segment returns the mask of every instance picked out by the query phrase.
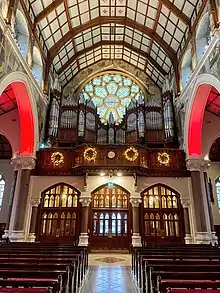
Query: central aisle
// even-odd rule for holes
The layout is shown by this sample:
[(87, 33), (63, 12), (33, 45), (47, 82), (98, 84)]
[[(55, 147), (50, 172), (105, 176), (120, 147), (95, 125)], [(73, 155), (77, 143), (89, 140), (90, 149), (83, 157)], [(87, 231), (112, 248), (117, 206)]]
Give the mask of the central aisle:
[(89, 254), (89, 262), (90, 268), (83, 287), (80, 291), (80, 293), (139, 293), (134, 283), (131, 272), (130, 259), (130, 255), (107, 254), (103, 255), (97, 254)]

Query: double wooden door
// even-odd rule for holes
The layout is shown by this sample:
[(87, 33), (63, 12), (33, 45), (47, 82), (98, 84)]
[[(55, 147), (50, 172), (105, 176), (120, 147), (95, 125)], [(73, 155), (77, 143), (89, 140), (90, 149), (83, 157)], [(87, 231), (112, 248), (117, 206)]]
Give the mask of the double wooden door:
[(129, 249), (130, 243), (130, 217), (129, 200), (129, 196), (128, 192), (119, 186), (114, 185), (113, 187), (108, 187), (107, 185), (102, 187), (95, 191), (92, 195), (91, 220), (90, 239), (90, 245), (92, 249), (105, 249), (109, 250), (114, 249)]
[(79, 222), (80, 213), (79, 202), (79, 192), (73, 187), (62, 183), (53, 186), (46, 190), (42, 193), (41, 202), (39, 208), (39, 223), (38, 227), (37, 240), (41, 242), (60, 243), (72, 243), (77, 241), (79, 236), (80, 231)]

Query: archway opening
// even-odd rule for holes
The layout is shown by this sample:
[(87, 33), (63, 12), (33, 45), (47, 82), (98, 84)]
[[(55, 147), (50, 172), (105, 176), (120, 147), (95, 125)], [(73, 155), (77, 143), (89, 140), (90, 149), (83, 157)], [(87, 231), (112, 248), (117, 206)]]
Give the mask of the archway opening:
[(129, 250), (130, 248), (130, 206), (129, 199), (130, 195), (128, 191), (118, 185), (108, 186), (110, 185), (106, 184), (98, 188), (92, 192), (91, 214), (90, 237), (91, 241), (90, 242), (91, 249), (97, 249), (112, 250), (110, 249)]
[(41, 193), (41, 201), (39, 207), (39, 217), (37, 231), (37, 238), (40, 242), (63, 243), (70, 243), (77, 242), (79, 237), (80, 227), (80, 218), (79, 220), (80, 215), (79, 200), (80, 192), (74, 187), (64, 183), (59, 183), (48, 188)]
[(182, 61), (181, 70), (181, 74), (182, 86), (183, 90), (185, 88), (187, 84), (190, 79), (192, 72), (192, 57), (191, 48), (189, 48), (185, 53)]
[[(34, 119), (31, 101), (30, 95), (29, 94), (25, 83), (20, 81), (15, 81), (6, 86), (6, 87), (0, 96), (0, 119), (7, 118), (7, 123), (3, 123), (3, 119), (1, 124), (0, 129), (7, 137), (10, 141), (12, 145), (13, 153), (18, 153), (25, 156), (29, 155), (33, 155), (35, 151), (35, 134)], [(18, 116), (19, 124), (17, 124), (16, 127), (12, 127), (9, 123), (16, 119), (12, 116), (9, 117), (9, 113), (11, 113), (14, 111), (18, 111)], [(17, 134), (18, 130), (18, 125), (20, 130), (20, 135)], [(17, 140), (14, 138), (18, 136)]]
[(210, 35), (211, 30), (210, 21), (210, 16), (209, 12), (208, 12), (204, 14), (200, 21), (197, 29), (195, 41), (196, 41), (197, 60), (198, 63), (201, 59), (209, 44), (211, 38)]
[(189, 157), (201, 157), (203, 153), (202, 138), (203, 124), (203, 120), (205, 111), (212, 113), (216, 116), (220, 116), (220, 93), (216, 88), (209, 84), (202, 84), (198, 86), (195, 94), (190, 111), (189, 116), (189, 121), (188, 128), (185, 129), (188, 131), (187, 152)]
[(149, 243), (160, 243), (162, 244), (174, 242), (178, 243), (182, 243), (184, 238), (183, 227), (184, 227), (183, 222), (182, 208), (180, 200), (180, 196), (178, 192), (167, 186), (162, 184), (157, 184), (150, 187), (141, 193), (142, 198), (142, 202), (140, 206), (141, 224), (142, 222), (141, 229), (142, 241)]
[(19, 10), (17, 10), (15, 19), (15, 23), (14, 27), (16, 40), (19, 48), (21, 52), (25, 59), (27, 56), (29, 39), (29, 32), (27, 23), (25, 17), (21, 11)]

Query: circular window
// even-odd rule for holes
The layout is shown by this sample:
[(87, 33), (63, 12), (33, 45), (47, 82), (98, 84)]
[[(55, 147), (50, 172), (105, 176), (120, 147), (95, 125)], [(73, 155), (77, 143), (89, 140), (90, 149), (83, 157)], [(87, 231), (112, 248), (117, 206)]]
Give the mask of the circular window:
[(122, 121), (122, 120), (127, 108), (132, 100), (136, 101), (143, 98), (142, 93), (140, 86), (136, 83), (129, 77), (120, 74), (115, 72), (110, 73), (106, 73), (100, 76), (96, 76), (85, 85), (82, 92), (82, 93), (86, 101), (91, 99), (97, 108), (97, 111), (102, 122), (107, 123), (110, 114), (111, 112), (117, 125)]

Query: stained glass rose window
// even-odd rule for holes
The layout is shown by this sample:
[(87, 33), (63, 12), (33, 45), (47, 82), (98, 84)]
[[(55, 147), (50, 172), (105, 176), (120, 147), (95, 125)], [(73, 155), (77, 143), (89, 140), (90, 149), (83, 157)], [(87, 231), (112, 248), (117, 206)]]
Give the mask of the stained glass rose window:
[(136, 101), (143, 98), (142, 92), (140, 86), (134, 81), (131, 78), (115, 72), (107, 73), (95, 77), (86, 84), (83, 89), (82, 93), (85, 99), (87, 100), (91, 99), (97, 108), (97, 111), (102, 122), (107, 123), (110, 113), (112, 113), (115, 120), (116, 124), (119, 124), (122, 120), (127, 108), (132, 100)]

